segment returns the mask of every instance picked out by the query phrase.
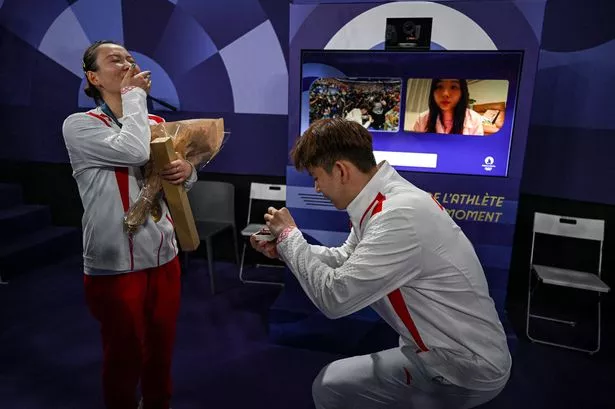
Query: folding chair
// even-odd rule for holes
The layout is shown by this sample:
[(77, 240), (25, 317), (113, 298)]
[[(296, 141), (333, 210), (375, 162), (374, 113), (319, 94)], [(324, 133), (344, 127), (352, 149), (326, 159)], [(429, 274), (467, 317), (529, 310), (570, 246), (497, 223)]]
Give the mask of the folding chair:
[[(213, 238), (218, 234), (229, 229), (232, 233), (235, 259), (239, 265), (237, 233), (235, 219), (235, 209), (234, 205), (235, 195), (235, 187), (229, 183), (210, 181), (197, 181), (188, 193), (191, 208), (199, 236), (206, 244), (207, 258), (210, 277), (211, 291), (215, 295), (215, 288), (213, 254)], [(185, 260), (187, 265), (187, 253)]]
[[(263, 216), (270, 205), (278, 208), (284, 205), (286, 201), (286, 185), (254, 183), (251, 183), (248, 209), (247, 224), (241, 232), (244, 240), (240, 264), (239, 278), (244, 283), (278, 285), (283, 286), (282, 282), (251, 280), (245, 279), (243, 275), (246, 249), (248, 244), (249, 237), (261, 230), (265, 226)], [(273, 267), (285, 267), (281, 265), (256, 264), (256, 267), (264, 266)]]
[[(602, 268), (602, 258), (605, 224), (603, 220), (568, 217), (536, 212), (534, 220), (529, 275), (527, 312), (526, 317), (526, 334), (531, 341), (594, 354), (600, 350), (601, 326), (601, 311), (600, 298), (601, 294), (609, 292), (610, 288), (601, 280)], [(533, 296), (532, 281), (534, 274), (537, 278), (537, 286), (541, 283), (549, 285), (588, 291), (597, 293), (598, 298), (597, 305), (597, 346), (594, 351), (556, 342), (550, 342), (530, 335), (530, 318), (539, 319), (574, 326), (576, 322), (568, 321), (545, 315), (531, 314), (531, 304)], [(536, 247), (536, 234), (540, 234), (598, 242), (599, 246), (597, 268), (597, 273), (567, 269), (544, 265), (534, 264), (534, 258)]]

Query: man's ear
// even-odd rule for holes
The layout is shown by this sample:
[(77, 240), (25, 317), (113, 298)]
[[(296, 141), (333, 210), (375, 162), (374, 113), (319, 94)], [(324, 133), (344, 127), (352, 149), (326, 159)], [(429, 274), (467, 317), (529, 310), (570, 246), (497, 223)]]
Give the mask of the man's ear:
[(336, 161), (334, 167), (339, 174), (341, 183), (344, 184), (348, 183), (350, 174), (349, 169), (350, 171), (348, 164), (344, 161)]

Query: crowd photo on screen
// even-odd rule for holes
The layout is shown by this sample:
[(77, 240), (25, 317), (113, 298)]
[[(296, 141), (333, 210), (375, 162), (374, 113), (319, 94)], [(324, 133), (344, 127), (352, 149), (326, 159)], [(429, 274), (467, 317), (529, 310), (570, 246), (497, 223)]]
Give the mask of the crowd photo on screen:
[(400, 79), (388, 78), (343, 79), (335, 78), (320, 78), (312, 83), (309, 93), (309, 107), (310, 123), (323, 118), (343, 118), (360, 123), (368, 130), (385, 131), (399, 131), (401, 88), (402, 83)]

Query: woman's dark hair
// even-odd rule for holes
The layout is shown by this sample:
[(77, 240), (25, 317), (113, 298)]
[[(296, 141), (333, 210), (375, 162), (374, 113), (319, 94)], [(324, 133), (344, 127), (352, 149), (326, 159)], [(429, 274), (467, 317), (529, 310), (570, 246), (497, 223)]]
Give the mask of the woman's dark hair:
[(83, 56), (83, 60), (82, 65), (86, 78), (87, 84), (84, 90), (85, 93), (88, 97), (93, 98), (96, 104), (100, 104), (103, 100), (100, 91), (91, 83), (87, 77), (87, 71), (97, 71), (98, 67), (96, 62), (97, 58), (98, 51), (98, 47), (104, 44), (109, 44), (122, 45), (118, 43), (110, 40), (101, 40), (95, 42), (86, 49)]
[[(467, 82), (465, 79), (458, 79), (461, 91), (461, 97), (454, 109), (453, 116), (453, 125), (451, 133), (456, 134), (462, 134), (463, 132), (466, 110), (468, 106), (469, 98), (469, 94)], [(435, 100), (434, 94), (441, 79), (433, 79), (431, 85), (429, 97), (429, 117), (426, 132), (431, 133), (436, 133), (436, 124), (439, 114), (442, 122), (441, 111)]]

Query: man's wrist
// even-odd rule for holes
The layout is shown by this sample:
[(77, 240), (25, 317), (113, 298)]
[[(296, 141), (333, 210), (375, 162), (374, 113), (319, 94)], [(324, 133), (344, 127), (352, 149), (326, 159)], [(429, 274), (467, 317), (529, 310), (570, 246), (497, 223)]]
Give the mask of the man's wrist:
[(287, 238), (296, 228), (296, 226), (286, 226), (278, 236), (276, 240), (276, 244), (279, 244)]

